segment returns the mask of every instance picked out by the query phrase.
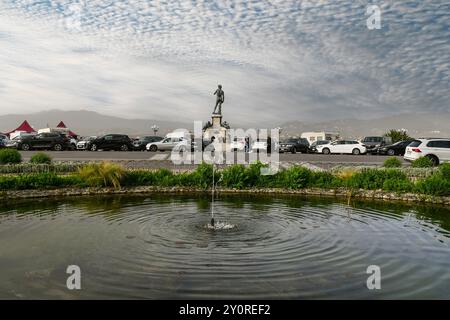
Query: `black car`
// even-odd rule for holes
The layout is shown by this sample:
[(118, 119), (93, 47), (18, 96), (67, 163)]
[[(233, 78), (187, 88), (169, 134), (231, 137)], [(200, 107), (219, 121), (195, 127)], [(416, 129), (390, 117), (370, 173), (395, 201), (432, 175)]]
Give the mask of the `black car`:
[(88, 142), (86, 150), (95, 151), (102, 149), (103, 150), (112, 150), (125, 151), (132, 150), (133, 148), (132, 140), (126, 135), (120, 134), (108, 134), (103, 136), (96, 138)]
[(387, 155), (391, 156), (398, 155), (403, 156), (405, 153), (406, 147), (414, 140), (407, 140), (403, 141), (400, 141), (390, 145), (383, 146), (378, 149), (378, 153), (383, 155)]
[(289, 138), (289, 139), (281, 141), (279, 145), (279, 152), (282, 153), (286, 152), (297, 153), (295, 152), (308, 153), (309, 151), (309, 142), (304, 138)]
[(155, 136), (144, 136), (133, 142), (133, 146), (134, 150), (143, 151), (147, 150), (146, 149), (146, 145), (149, 143), (156, 142), (163, 140), (163, 137)]
[(58, 151), (64, 150), (70, 148), (70, 140), (66, 136), (59, 133), (41, 133), (36, 135), (24, 136), (17, 140), (17, 148), (25, 151), (35, 149), (46, 149)]

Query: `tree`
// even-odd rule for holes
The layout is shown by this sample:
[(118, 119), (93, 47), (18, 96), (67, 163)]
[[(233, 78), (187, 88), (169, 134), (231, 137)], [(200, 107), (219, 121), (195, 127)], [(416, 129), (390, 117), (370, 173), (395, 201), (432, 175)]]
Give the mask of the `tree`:
[(404, 140), (412, 140), (413, 138), (408, 135), (406, 130), (399, 130), (391, 129), (390, 131), (384, 134), (385, 137), (389, 137), (392, 139), (392, 143), (393, 143)]

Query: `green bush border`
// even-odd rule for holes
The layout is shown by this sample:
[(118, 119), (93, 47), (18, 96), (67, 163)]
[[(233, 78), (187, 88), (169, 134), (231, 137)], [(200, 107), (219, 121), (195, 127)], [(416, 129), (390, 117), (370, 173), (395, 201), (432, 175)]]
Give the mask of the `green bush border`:
[[(374, 169), (366, 168), (348, 175), (341, 175), (328, 172), (315, 172), (300, 166), (294, 166), (280, 171), (274, 175), (261, 175), (260, 171), (263, 166), (260, 162), (248, 166), (236, 165), (229, 166), (216, 172), (217, 186), (230, 189), (273, 188), (292, 189), (316, 188), (329, 189), (344, 188), (350, 191), (358, 189), (373, 190), (381, 190), (391, 192), (404, 192), (438, 196), (450, 196), (449, 166), (445, 164), (425, 178), (420, 178), (413, 182), (401, 169)], [(106, 170), (91, 171), (90, 179), (86, 179), (82, 169), (77, 173), (66, 175), (59, 175), (53, 172), (0, 176), (0, 190), (19, 190), (43, 188), (76, 187), (96, 187), (113, 186), (117, 188), (124, 187), (149, 186), (162, 187), (192, 187), (206, 189), (212, 187), (212, 180), (213, 166), (206, 164), (201, 164), (193, 172), (174, 173), (167, 169), (160, 169), (155, 171), (137, 170), (125, 170), (119, 165), (112, 166)], [(119, 177), (120, 184), (115, 184), (108, 180), (112, 176)]]

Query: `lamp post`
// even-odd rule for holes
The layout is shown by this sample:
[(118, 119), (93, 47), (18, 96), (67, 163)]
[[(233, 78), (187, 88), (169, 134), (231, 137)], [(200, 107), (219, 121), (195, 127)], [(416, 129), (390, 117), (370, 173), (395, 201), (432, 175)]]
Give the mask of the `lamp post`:
[(159, 129), (160, 128), (156, 125), (152, 125), (151, 129), (153, 130), (154, 134), (155, 135), (156, 135)]

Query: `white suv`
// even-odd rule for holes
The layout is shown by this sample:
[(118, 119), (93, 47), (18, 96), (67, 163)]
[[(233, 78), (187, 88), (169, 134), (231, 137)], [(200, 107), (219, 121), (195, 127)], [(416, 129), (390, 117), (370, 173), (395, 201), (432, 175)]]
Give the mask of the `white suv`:
[(430, 139), (418, 139), (411, 142), (406, 148), (404, 159), (410, 161), (412, 161), (422, 157), (427, 157), (432, 161), (434, 165), (438, 165), (442, 162), (446, 162), (450, 161), (450, 139), (428, 138)]

